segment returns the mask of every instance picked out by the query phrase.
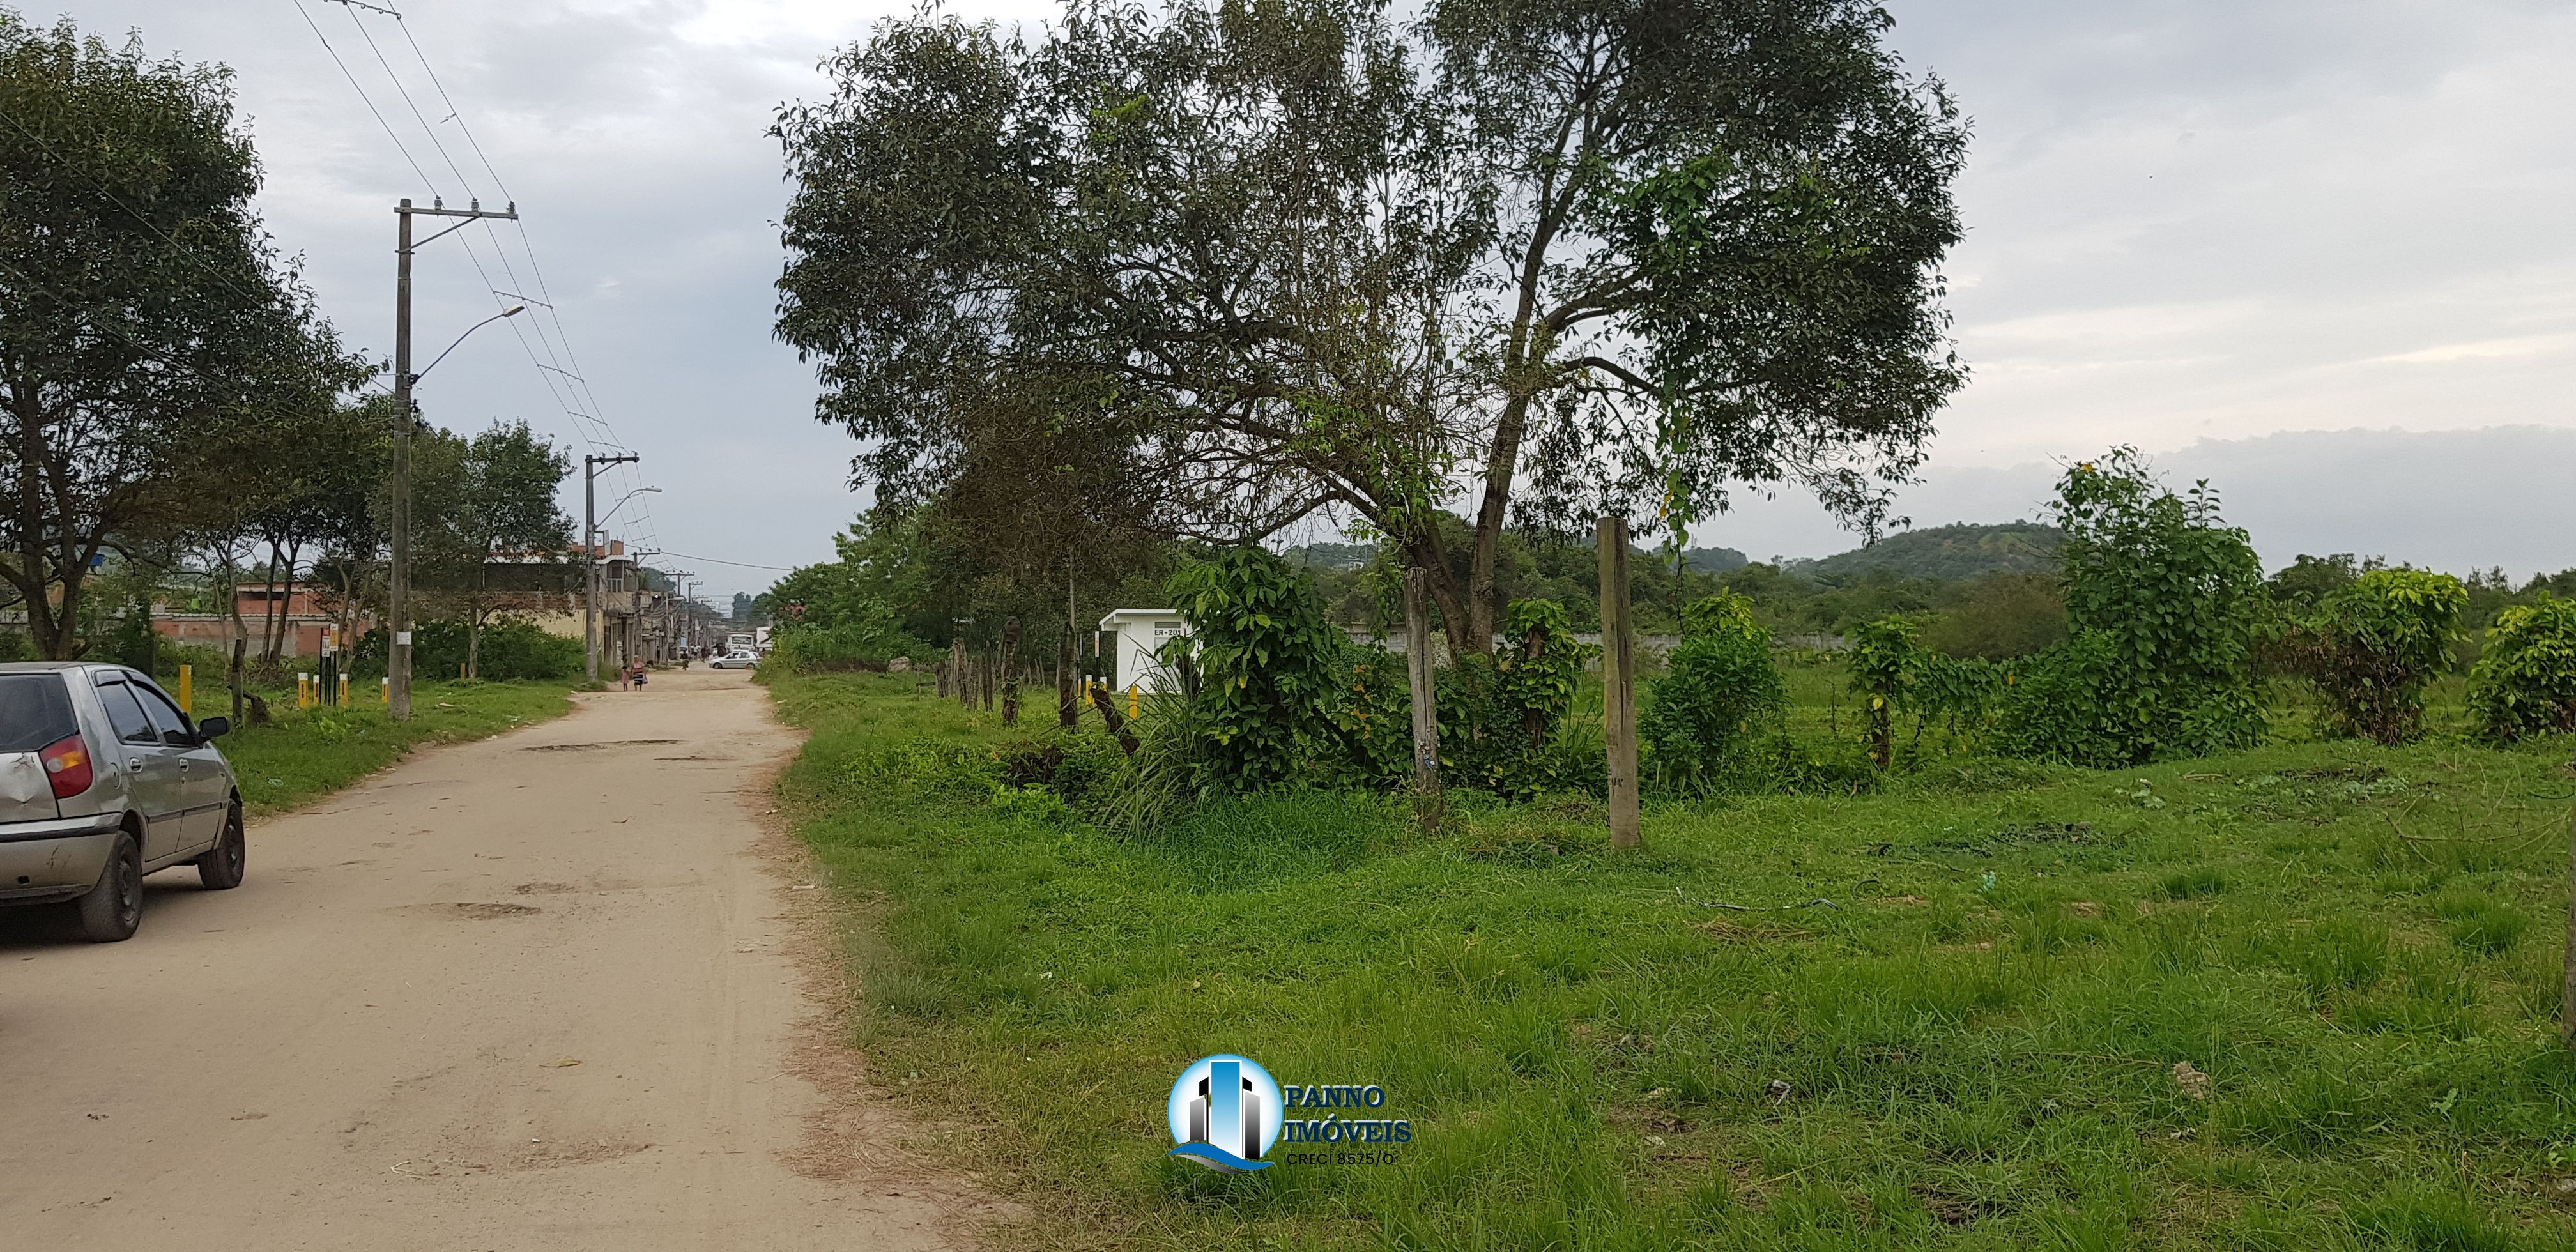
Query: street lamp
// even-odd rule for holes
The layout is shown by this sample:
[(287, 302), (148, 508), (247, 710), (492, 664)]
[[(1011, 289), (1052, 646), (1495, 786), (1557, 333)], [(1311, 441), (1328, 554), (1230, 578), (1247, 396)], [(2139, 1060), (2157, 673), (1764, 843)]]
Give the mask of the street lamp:
[[(413, 386), (482, 326), (526, 311), (521, 303), (473, 324), (433, 360), (428, 367), (416, 373), (398, 372), (398, 408), (393, 477), (388, 608), (392, 632), (387, 659), (388, 713), (393, 720), (407, 720), (411, 713), (412, 678), (409, 604), (410, 576), (410, 473), (409, 440), (417, 417)], [(404, 364), (408, 362), (408, 252), (403, 256), (402, 305)]]
[(601, 592), (599, 566), (602, 524), (636, 495), (660, 492), (658, 486), (644, 486), (628, 492), (613, 505), (608, 515), (599, 515), (595, 508), (594, 482), (598, 470), (605, 465), (634, 461), (633, 454), (585, 456), (585, 558), (586, 562), (585, 651), (585, 674), (588, 681), (597, 682), (601, 643), (598, 625)]
[[(514, 204), (502, 211), (484, 211), (474, 201), (464, 210), (448, 209), (438, 200), (424, 210), (405, 197), (397, 203), (398, 231), (395, 336), (393, 368), (395, 423), (392, 439), (388, 618), (391, 632), (387, 660), (388, 715), (395, 721), (407, 720), (411, 712), (411, 623), (409, 615), (410, 501), (410, 458), (413, 429), (418, 419), (412, 388), (418, 376), (412, 369), (412, 271), (415, 215), (458, 220), (418, 242), (425, 244), (481, 219), (518, 220)], [(498, 316), (512, 316), (524, 306), (516, 306)], [(470, 333), (495, 317), (467, 329)]]
[(517, 316), (525, 312), (526, 306), (520, 303), (484, 319), (470, 327), (436, 357), (428, 366), (412, 376), (414, 384), (422, 379), (477, 330), (495, 321)]

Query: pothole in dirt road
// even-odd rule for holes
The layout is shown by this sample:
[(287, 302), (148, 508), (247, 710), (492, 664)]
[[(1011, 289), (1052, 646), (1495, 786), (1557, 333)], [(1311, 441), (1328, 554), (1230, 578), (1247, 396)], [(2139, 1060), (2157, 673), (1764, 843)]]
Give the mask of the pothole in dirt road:
[(577, 892), (582, 889), (574, 884), (555, 882), (532, 882), (517, 885), (512, 889), (515, 893), (525, 895), (562, 894)]
[(524, 751), (539, 752), (582, 751), (601, 750), (613, 747), (667, 745), (682, 742), (675, 738), (638, 738), (606, 741), (529, 745), (523, 748)]
[(452, 920), (492, 920), (533, 915), (543, 911), (534, 906), (495, 902), (449, 902), (402, 906), (387, 911), (413, 916)]

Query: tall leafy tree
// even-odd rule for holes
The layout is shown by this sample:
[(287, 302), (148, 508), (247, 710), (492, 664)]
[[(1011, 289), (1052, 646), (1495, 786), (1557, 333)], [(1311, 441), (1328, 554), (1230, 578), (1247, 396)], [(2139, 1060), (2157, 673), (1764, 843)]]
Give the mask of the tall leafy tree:
[(570, 454), (534, 433), (525, 422), (499, 423), (471, 438), (437, 430), (416, 441), (414, 509), (421, 533), (415, 558), (424, 592), (467, 625), (467, 674), (478, 674), (481, 630), (528, 588), (494, 584), (491, 571), (496, 563), (555, 558), (572, 544), (572, 522), (556, 502), (560, 485), (572, 471)]
[[(855, 469), (891, 494), (932, 494), (972, 458), (984, 398), (1035, 383), (1104, 461), (1151, 488), (1165, 530), (1223, 540), (1257, 537), (1320, 508), (1356, 514), (1426, 568), (1454, 645), (1482, 651), (1503, 608), (1496, 570), (1507, 524), (1651, 507), (1673, 528), (1724, 505), (1729, 484), (1802, 480), (1866, 525), (1917, 462), (1934, 413), (1962, 376), (1948, 351), (1937, 263), (1960, 232), (1948, 189), (1964, 155), (1964, 127), (1938, 83), (1910, 78), (1884, 43), (1888, 17), (1855, 0), (1446, 0), (1406, 25), (1369, 0), (1288, 0), (1255, 6), (1077, 0), (1035, 41), (931, 15), (893, 22), (834, 61), (835, 95), (783, 111), (778, 128), (798, 190), (787, 214), (779, 335), (815, 361), (826, 388), (818, 412), (869, 442)], [(1463, 491), (1477, 503), (1464, 561), (1451, 561), (1437, 506)]]
[(46, 657), (76, 656), (83, 584), (102, 552), (174, 535), (208, 500), (187, 471), (197, 443), (228, 425), (323, 413), (363, 369), (341, 352), (293, 267), (278, 259), (250, 207), (260, 175), (248, 136), (236, 125), (227, 70), (147, 59), (138, 39), (113, 48), (65, 23), (43, 30), (0, 10), (0, 347), (0, 575), (25, 602), (33, 645)]

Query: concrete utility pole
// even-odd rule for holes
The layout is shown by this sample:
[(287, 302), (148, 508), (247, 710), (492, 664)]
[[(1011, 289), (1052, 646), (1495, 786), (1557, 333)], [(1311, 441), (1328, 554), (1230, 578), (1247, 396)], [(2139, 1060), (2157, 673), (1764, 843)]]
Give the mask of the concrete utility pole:
[[(448, 210), (436, 199), (430, 208), (418, 208), (406, 197), (395, 207), (398, 219), (396, 336), (394, 361), (396, 425), (392, 449), (389, 590), (390, 645), (388, 651), (389, 714), (396, 721), (409, 719), (412, 703), (410, 591), (410, 446), (417, 415), (412, 389), (418, 378), (411, 370), (413, 224), (415, 214), (466, 219), (417, 242), (423, 245), (479, 219), (516, 220), (515, 205), (502, 212), (481, 211), (477, 200), (466, 210)], [(467, 330), (467, 334), (496, 318), (514, 315), (525, 306), (517, 306)]]
[(616, 456), (587, 455), (584, 459), (585, 475), (585, 523), (584, 542), (586, 566), (585, 643), (585, 675), (588, 682), (598, 682), (600, 639), (598, 624), (601, 598), (598, 527), (595, 504), (595, 478), (601, 466), (638, 461), (637, 455), (625, 454)]

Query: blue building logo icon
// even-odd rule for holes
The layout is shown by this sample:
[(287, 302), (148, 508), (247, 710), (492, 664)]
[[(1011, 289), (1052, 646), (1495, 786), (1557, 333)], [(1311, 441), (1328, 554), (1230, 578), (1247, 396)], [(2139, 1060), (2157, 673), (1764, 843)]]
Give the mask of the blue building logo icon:
[(1260, 1157), (1279, 1139), (1283, 1120), (1281, 1089), (1261, 1065), (1237, 1054), (1219, 1054), (1193, 1062), (1173, 1085), (1167, 1105), (1170, 1129), (1177, 1146), (1169, 1155), (1184, 1156), (1224, 1172), (1248, 1172), (1269, 1167)]

